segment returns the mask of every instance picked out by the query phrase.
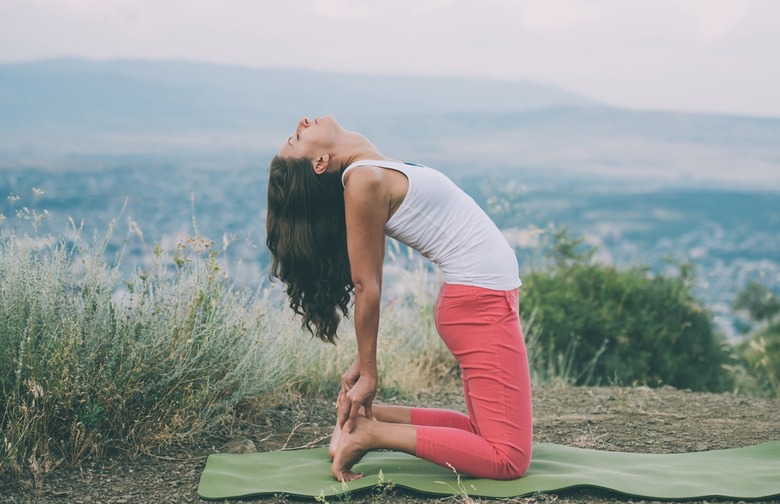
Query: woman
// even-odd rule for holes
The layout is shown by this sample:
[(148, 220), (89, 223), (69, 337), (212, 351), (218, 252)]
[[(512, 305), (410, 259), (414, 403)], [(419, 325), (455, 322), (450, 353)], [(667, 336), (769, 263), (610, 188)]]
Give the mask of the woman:
[[(294, 133), (283, 143), (271, 165), (268, 190), (267, 243), (273, 257), (271, 275), (285, 282), (291, 308), (303, 318), (303, 325), (316, 337), (333, 344), (341, 315), (347, 315), (348, 302), (354, 294), (354, 320), (358, 350), (355, 361), (345, 373), (337, 402), (338, 418), (330, 448), (333, 476), (342, 482), (362, 477), (351, 469), (370, 449), (389, 449), (405, 452), (475, 477), (512, 480), (523, 475), (530, 462), (532, 443), (531, 389), (526, 352), (518, 314), (518, 266), (513, 251), (494, 224), (472, 199), (442, 174), (427, 167), (398, 162), (382, 155), (366, 137), (343, 129), (332, 116), (300, 120)], [(416, 249), (439, 267), (445, 280), (436, 303), (435, 320), (439, 334), (460, 365), (468, 416), (455, 411), (378, 405), (372, 404), (377, 390), (376, 351), (386, 234)]]

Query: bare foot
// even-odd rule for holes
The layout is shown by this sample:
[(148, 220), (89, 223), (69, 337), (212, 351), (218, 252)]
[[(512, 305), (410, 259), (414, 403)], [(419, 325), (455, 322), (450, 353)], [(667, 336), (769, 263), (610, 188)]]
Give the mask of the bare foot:
[(357, 418), (353, 431), (348, 433), (344, 431), (340, 431), (338, 444), (333, 456), (332, 475), (339, 481), (349, 481), (363, 477), (363, 473), (357, 473), (351, 470), (354, 465), (370, 450), (369, 445), (370, 434), (368, 432), (370, 420), (360, 414)]
[(337, 422), (336, 424), (329, 444), (328, 451), (329, 455), (332, 461), (336, 454), (338, 445), (341, 438), (341, 429)]

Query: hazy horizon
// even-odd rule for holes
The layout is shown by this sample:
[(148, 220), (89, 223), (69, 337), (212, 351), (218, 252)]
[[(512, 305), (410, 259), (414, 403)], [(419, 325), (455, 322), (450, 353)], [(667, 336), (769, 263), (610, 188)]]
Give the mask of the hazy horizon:
[(465, 0), (413, 0), (365, 2), (354, 0), (304, 0), (300, 2), (256, 2), (248, 0), (173, 0), (163, 4), (149, 0), (36, 0), (7, 0), (0, 4), (0, 62), (36, 61), (64, 56), (102, 61), (120, 59), (182, 60), (263, 68), (290, 68), (371, 75), (456, 76), (552, 85), (602, 103), (637, 110), (665, 110), (780, 118), (780, 72), (774, 49), (780, 45), (780, 3), (769, 0), (637, 0), (629, 2), (610, 0), (542, 0), (469, 2)]
[(334, 114), (345, 127), (363, 133), (390, 155), (437, 166), (450, 173), (472, 171), (476, 168), (484, 173), (543, 172), (553, 176), (594, 177), (635, 182), (641, 179), (653, 185), (777, 189), (780, 185), (777, 159), (780, 148), (780, 119), (663, 112), (640, 112), (602, 105), (548, 86), (473, 79), (387, 78), (318, 72), (257, 70), (201, 64), (129, 60), (101, 63), (72, 59), (29, 64), (0, 64), (0, 168), (114, 166), (131, 162), (183, 162), (190, 165), (218, 167), (234, 163), (244, 164), (273, 154), (300, 116)]

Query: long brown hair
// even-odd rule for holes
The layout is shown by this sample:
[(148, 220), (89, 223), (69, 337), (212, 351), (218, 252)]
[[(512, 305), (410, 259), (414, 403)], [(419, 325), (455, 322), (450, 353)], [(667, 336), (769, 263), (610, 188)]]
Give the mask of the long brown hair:
[(354, 289), (347, 251), (344, 192), (340, 173), (326, 173), (318, 175), (312, 169), (311, 161), (304, 158), (287, 159), (276, 156), (271, 162), (268, 188), (267, 227), (267, 245), (273, 257), (270, 273), (272, 278), (277, 278), (285, 284), (290, 307), (303, 318), (302, 327), (325, 342), (334, 343), (341, 316), (348, 316), (348, 304)]

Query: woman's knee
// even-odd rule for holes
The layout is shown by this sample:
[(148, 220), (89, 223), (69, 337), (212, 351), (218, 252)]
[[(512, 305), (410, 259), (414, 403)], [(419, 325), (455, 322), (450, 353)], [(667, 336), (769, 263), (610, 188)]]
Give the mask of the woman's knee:
[(504, 455), (503, 471), (500, 479), (510, 480), (522, 477), (527, 471), (530, 465), (531, 459), (531, 447), (527, 449), (513, 449), (509, 450)]

